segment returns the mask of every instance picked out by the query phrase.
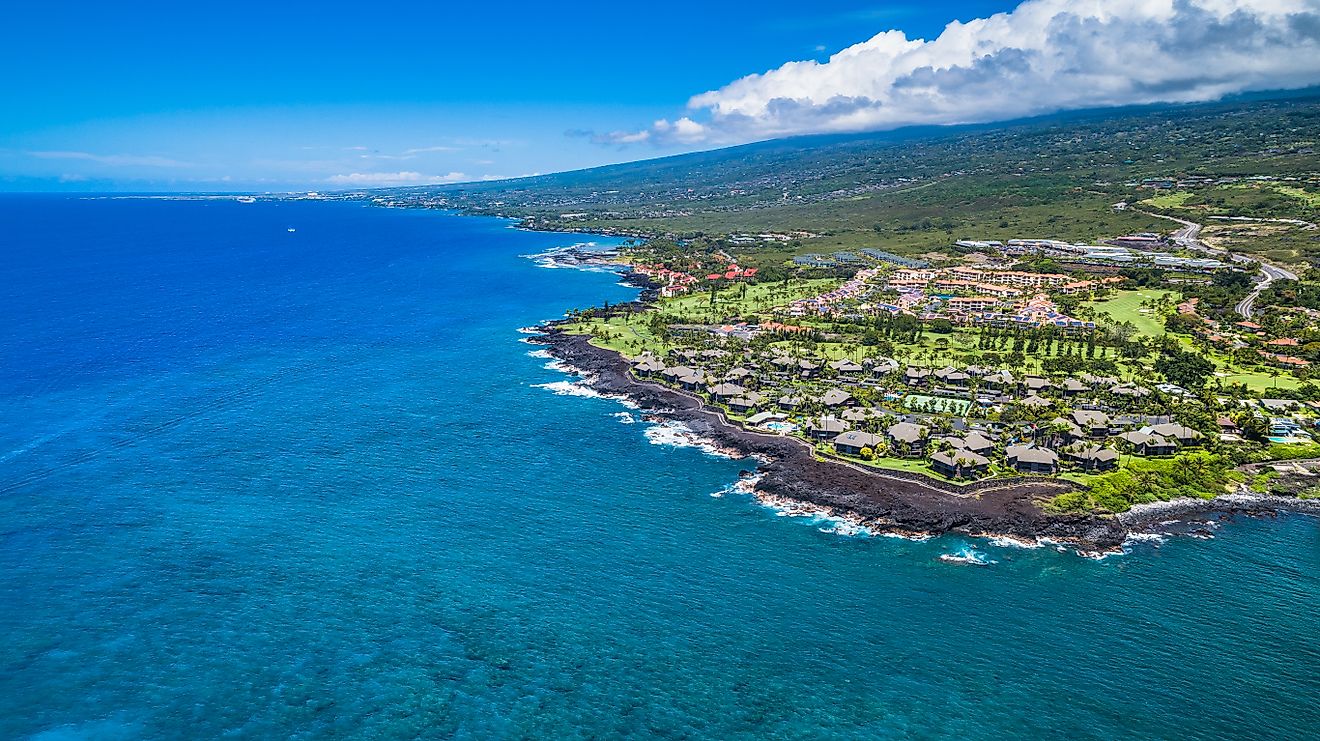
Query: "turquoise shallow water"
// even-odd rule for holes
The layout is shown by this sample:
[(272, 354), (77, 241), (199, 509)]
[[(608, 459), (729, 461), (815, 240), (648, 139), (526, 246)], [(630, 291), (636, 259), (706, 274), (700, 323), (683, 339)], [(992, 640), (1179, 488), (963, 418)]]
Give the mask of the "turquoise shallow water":
[[(609, 274), (543, 269), (521, 256), (572, 242), (571, 236), (521, 233), (498, 221), (328, 203), (259, 203), (0, 198), (5, 273), (0, 300), (0, 680), (0, 739), (687, 737), (730, 738), (1314, 738), (1320, 725), (1320, 531), (1309, 517), (1233, 521), (1213, 539), (1134, 544), (1131, 554), (1099, 561), (948, 537), (924, 542), (836, 535), (827, 523), (784, 517), (726, 489), (744, 464), (649, 440), (646, 426), (612, 400), (552, 393), (564, 376), (530, 355), (514, 329), (577, 307), (633, 295)], [(970, 546), (994, 563), (979, 567), (939, 561)]]

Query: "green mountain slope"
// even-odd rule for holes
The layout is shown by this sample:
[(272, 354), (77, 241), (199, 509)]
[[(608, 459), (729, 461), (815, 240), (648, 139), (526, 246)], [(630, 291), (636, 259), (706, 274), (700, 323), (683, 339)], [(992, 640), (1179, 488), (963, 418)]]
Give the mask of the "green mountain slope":
[(1252, 98), (1211, 104), (1111, 110), (1054, 116), (998, 125), (909, 129), (879, 134), (803, 137), (531, 178), (478, 184), (390, 190), (381, 196), (397, 203), (417, 203), (524, 218), (542, 228), (607, 229), (630, 233), (686, 235), (773, 232), (810, 232), (814, 236), (793, 241), (793, 251), (810, 251), (868, 246), (913, 253), (961, 237), (997, 239), (1025, 236), (1083, 240), (1133, 231), (1167, 230), (1168, 223), (1130, 210), (1114, 211), (1115, 202), (1136, 202), (1156, 195), (1148, 179), (1295, 177), (1298, 204), (1312, 203), (1320, 164), (1315, 148), (1320, 132), (1320, 94), (1313, 92), (1275, 99)]

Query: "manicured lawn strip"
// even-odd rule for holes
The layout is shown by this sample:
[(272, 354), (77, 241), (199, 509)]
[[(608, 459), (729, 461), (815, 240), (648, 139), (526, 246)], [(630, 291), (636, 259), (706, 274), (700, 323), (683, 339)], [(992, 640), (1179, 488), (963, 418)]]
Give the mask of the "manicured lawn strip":
[(1170, 298), (1176, 301), (1177, 295), (1173, 291), (1157, 289), (1145, 289), (1141, 290), (1117, 291), (1109, 299), (1087, 302), (1088, 306), (1111, 317), (1113, 323), (1131, 322), (1141, 334), (1152, 337), (1161, 337), (1166, 333), (1163, 316), (1154, 310), (1143, 310), (1142, 302), (1152, 299)]
[[(661, 300), (657, 309), (668, 316), (677, 317), (680, 321), (706, 323), (721, 322), (730, 317), (770, 312), (774, 308), (784, 306), (796, 300), (816, 296), (829, 291), (842, 282), (836, 279), (812, 279), (808, 280), (791, 280), (787, 286), (783, 282), (748, 284), (734, 284), (718, 289), (716, 293), (716, 310), (712, 313), (710, 306), (710, 291), (696, 292), (687, 295)], [(742, 285), (746, 285), (746, 296), (742, 292)]]

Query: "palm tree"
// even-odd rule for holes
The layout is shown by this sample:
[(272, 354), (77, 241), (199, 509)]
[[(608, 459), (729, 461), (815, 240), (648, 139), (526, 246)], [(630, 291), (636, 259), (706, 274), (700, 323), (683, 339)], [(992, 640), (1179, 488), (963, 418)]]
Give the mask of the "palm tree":
[(1063, 438), (1071, 432), (1071, 427), (1065, 422), (1061, 420), (1050, 423), (1051, 441), (1052, 447), (1057, 447), (1061, 445)]

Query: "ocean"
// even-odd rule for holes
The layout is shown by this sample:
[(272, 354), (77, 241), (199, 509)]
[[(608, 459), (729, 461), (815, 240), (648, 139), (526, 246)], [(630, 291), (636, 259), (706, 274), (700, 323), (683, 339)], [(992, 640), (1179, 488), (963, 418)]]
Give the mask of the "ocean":
[(1215, 537), (1140, 541), (1104, 560), (955, 536), (916, 541), (856, 534), (820, 518), (784, 516), (731, 487), (750, 462), (716, 457), (614, 400), (590, 396), (516, 331), (574, 308), (635, 296), (613, 273), (545, 268), (529, 257), (591, 237), (514, 231), (507, 221), (343, 203), (4, 196), (0, 202), (0, 661), (0, 739), (455, 738), (1303, 739), (1320, 735), (1320, 529), (1313, 518), (1242, 519), (1210, 525)]

